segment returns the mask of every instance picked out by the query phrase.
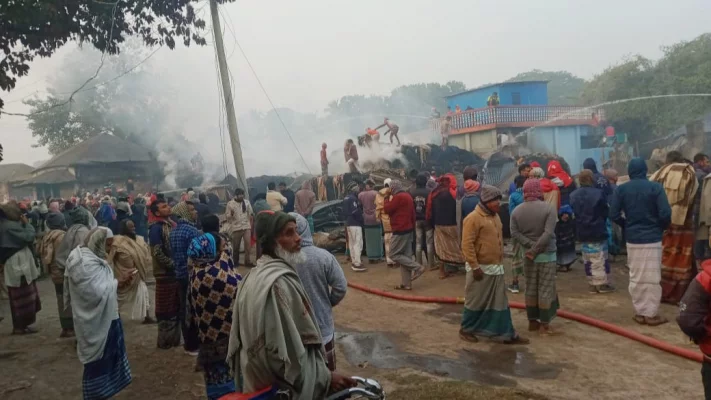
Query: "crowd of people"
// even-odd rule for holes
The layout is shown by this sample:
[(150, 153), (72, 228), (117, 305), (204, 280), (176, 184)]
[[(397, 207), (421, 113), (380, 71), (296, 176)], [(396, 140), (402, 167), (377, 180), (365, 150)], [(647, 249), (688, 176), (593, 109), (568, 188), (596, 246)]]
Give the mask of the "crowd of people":
[[(253, 205), (238, 188), (228, 203), (222, 220), (207, 208), (201, 211), (202, 197), (189, 193), (171, 206), (164, 197), (149, 195), (143, 211), (139, 199), (104, 199), (95, 207), (86, 201), (50, 202), (46, 212), (39, 207), (44, 233), (38, 243), (33, 218), (22, 203), (0, 205), (0, 263), (4, 268), (3, 281), (9, 293), (14, 334), (31, 334), (41, 305), (36, 283), (40, 273), (36, 259), (54, 283), (62, 337), (76, 337), (78, 358), (84, 366), (83, 389), (85, 399), (107, 399), (132, 382), (124, 339), (123, 320), (157, 323), (156, 346), (162, 350), (181, 346), (203, 373), (207, 398), (216, 399), (230, 392), (288, 393), (292, 398), (313, 399), (355, 385), (353, 380), (337, 373), (332, 309), (345, 298), (347, 282), (340, 264), (331, 253), (314, 245), (312, 237), (315, 195), (307, 183), (295, 193), (284, 184), (269, 183), (267, 192), (255, 196)], [(408, 191), (400, 180), (386, 179), (381, 187), (370, 180), (350, 183), (342, 204), (351, 269), (361, 274), (369, 270), (362, 260), (363, 252), (371, 265), (384, 259), (387, 266), (401, 270), (397, 290), (410, 290), (426, 270), (438, 271), (441, 280), (460, 270), (466, 271), (465, 302), (458, 336), (469, 343), (487, 338), (511, 345), (530, 343), (514, 326), (506, 292), (524, 291), (529, 332), (552, 336), (559, 302), (555, 274), (570, 270), (577, 258), (576, 242), (581, 243), (582, 260), (592, 295), (615, 291), (610, 272), (609, 249), (626, 247), (630, 278), (629, 289), (636, 322), (653, 327), (667, 322), (659, 313), (660, 302), (682, 304), (679, 325), (711, 357), (706, 319), (711, 288), (711, 262), (704, 262), (702, 273), (696, 275), (697, 264), (708, 257), (711, 220), (711, 186), (704, 184), (711, 170), (708, 157), (700, 153), (689, 163), (676, 152), (669, 152), (666, 164), (648, 179), (646, 162), (636, 157), (629, 162), (629, 181), (618, 186), (616, 171), (598, 172), (594, 160), (586, 160), (576, 182), (557, 160), (550, 161), (545, 171), (536, 163), (522, 164), (508, 194), (493, 186), (479, 183), (477, 169), (466, 167), (461, 186), (453, 174), (419, 173)], [(512, 244), (511, 280), (506, 278), (501, 204), (508, 195)], [(244, 265), (251, 269), (243, 278), (237, 271), (240, 251), (244, 251)], [(252, 237), (256, 242), (256, 263), (252, 261)], [(711, 387), (711, 374), (706, 373), (703, 382)], [(155, 299), (147, 288), (155, 284)], [(711, 371), (711, 362), (704, 363), (704, 371)]]
[(669, 321), (659, 314), (660, 303), (679, 304), (701, 262), (709, 257), (709, 238), (711, 194), (704, 196), (703, 180), (711, 171), (708, 156), (697, 154), (692, 162), (673, 151), (668, 153), (665, 165), (648, 178), (647, 164), (638, 158), (629, 162), (629, 182), (618, 186), (618, 173), (612, 169), (599, 172), (593, 159), (586, 159), (576, 182), (557, 160), (548, 161), (545, 172), (538, 163), (522, 164), (508, 192), (512, 255), (509, 283), (504, 281), (502, 226), (498, 214), (503, 194), (497, 188), (478, 183), (476, 170), (471, 167), (464, 170), (464, 183), (460, 186), (452, 173), (438, 177), (426, 172), (420, 172), (408, 194), (399, 181), (386, 179), (382, 188), (369, 181), (350, 184), (343, 206), (351, 268), (358, 273), (368, 271), (361, 259), (362, 248), (371, 264), (384, 258), (387, 265), (401, 269), (401, 282), (395, 289), (412, 291), (412, 282), (420, 277), (426, 268), (438, 271), (442, 280), (455, 271), (462, 268), (467, 272), (466, 301), (460, 335), (464, 340), (475, 341), (477, 336), (496, 337), (507, 343), (527, 343), (512, 327), (506, 297), (506, 289), (514, 293), (524, 291), (530, 331), (553, 335), (551, 324), (559, 304), (555, 282), (557, 273), (570, 271), (578, 259), (575, 243), (580, 243), (581, 258), (591, 294), (607, 294), (616, 290), (611, 278), (610, 253), (618, 254), (626, 247), (630, 279), (629, 289), (636, 323), (655, 327)]

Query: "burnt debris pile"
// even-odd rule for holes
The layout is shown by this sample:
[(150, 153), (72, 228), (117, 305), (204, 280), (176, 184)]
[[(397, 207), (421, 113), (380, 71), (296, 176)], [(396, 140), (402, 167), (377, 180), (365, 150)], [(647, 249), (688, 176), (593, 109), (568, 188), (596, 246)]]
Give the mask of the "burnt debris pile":
[(434, 170), (438, 175), (443, 173), (452, 172), (456, 172), (461, 173), (465, 167), (470, 166), (483, 167), (485, 160), (481, 157), (471, 152), (459, 148), (455, 146), (450, 146), (443, 150), (440, 146), (428, 145), (416, 146), (410, 145), (402, 145), (401, 152), (408, 164), (404, 165), (401, 160), (396, 160), (392, 163), (391, 168), (404, 168), (430, 171)]

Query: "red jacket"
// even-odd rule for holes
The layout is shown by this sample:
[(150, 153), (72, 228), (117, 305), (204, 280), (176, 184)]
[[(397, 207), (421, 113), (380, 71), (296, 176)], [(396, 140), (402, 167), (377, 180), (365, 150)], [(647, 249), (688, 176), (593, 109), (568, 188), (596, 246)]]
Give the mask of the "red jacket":
[(390, 222), (393, 234), (404, 234), (413, 231), (415, 224), (415, 211), (413, 197), (408, 193), (403, 191), (393, 195), (391, 199), (386, 198), (384, 202), (384, 210), (390, 218)]
[(701, 264), (702, 270), (690, 284), (679, 305), (679, 315), (677, 318), (677, 322), (683, 332), (699, 345), (700, 349), (707, 357), (711, 357), (711, 260), (706, 260)]

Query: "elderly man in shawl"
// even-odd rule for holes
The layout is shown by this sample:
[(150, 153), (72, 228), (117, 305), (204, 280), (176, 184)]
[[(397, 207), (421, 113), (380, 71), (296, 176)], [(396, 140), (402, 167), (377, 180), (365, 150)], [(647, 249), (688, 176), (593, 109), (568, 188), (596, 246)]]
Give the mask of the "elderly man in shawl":
[(144, 324), (156, 323), (150, 315), (150, 298), (147, 283), (154, 283), (151, 262), (150, 249), (142, 237), (137, 236), (135, 225), (132, 220), (126, 219), (121, 222), (120, 235), (115, 236), (107, 259), (113, 268), (115, 278), (119, 281), (118, 290), (118, 303), (123, 315), (129, 315), (131, 320), (142, 320)]
[(328, 251), (315, 246), (306, 220), (298, 214), (293, 213), (289, 214), (296, 219), (297, 232), (301, 237), (301, 248), (306, 257), (304, 263), (297, 263), (293, 265), (313, 306), (315, 317), (318, 323), (326, 353), (327, 365), (332, 372), (336, 369), (336, 356), (333, 318), (332, 313), (332, 308), (339, 304), (346, 294), (347, 286), (347, 281), (340, 265), (334, 256)]
[(476, 207), (463, 221), (462, 248), (466, 262), (465, 305), (459, 334), (461, 339), (470, 342), (478, 342), (477, 335), (501, 341), (505, 344), (528, 344), (528, 340), (520, 336), (514, 329), (507, 297), (503, 260), (503, 241), (502, 224), (498, 214), (502, 193), (494, 186), (484, 185), (481, 191), (481, 201)]
[(542, 334), (554, 334), (550, 324), (552, 320), (556, 315), (559, 304), (556, 288), (556, 242), (555, 229), (558, 218), (556, 209), (551, 205), (543, 201), (543, 196), (540, 181), (534, 178), (526, 181), (523, 187), (524, 203), (517, 207), (511, 217), (511, 236), (525, 248), (524, 271), (526, 286), (525, 300), (527, 314), (529, 322), (529, 331), (538, 331)]
[(662, 241), (662, 268), (661, 272), (662, 302), (676, 305), (684, 294), (691, 280), (696, 274), (693, 250), (694, 244), (693, 205), (699, 185), (693, 166), (687, 163), (679, 151), (671, 151), (667, 154), (666, 165), (652, 175), (649, 181), (658, 182), (663, 186), (668, 201), (671, 207), (671, 224), (665, 232)]
[(198, 364), (202, 367), (208, 400), (216, 400), (222, 396), (235, 391), (234, 377), (226, 361), (234, 302), (241, 277), (237, 272), (229, 251), (228, 241), (217, 233), (206, 233), (192, 240), (187, 251), (193, 266), (190, 273), (189, 300), (190, 316), (198, 330), (199, 346)]
[(57, 302), (60, 323), (62, 330), (60, 334), (60, 338), (70, 337), (74, 336), (72, 317), (71, 312), (66, 312), (64, 305), (63, 286), (64, 288), (64, 271), (59, 269), (56, 263), (56, 254), (65, 236), (67, 228), (65, 222), (63, 213), (50, 213), (47, 217), (46, 224), (49, 231), (44, 236), (40, 244), (39, 251), (43, 265), (47, 268), (52, 281), (55, 287), (55, 291)]
[(393, 234), (391, 241), (391, 259), (400, 267), (401, 273), (401, 284), (395, 287), (399, 290), (411, 290), (412, 281), (416, 280), (425, 272), (425, 268), (414, 260), (413, 245), (415, 222), (416, 217), (412, 197), (404, 190), (400, 181), (396, 180), (391, 180), (391, 190), (392, 196), (385, 200), (384, 207), (385, 211), (390, 217)]
[(458, 267), (466, 263), (459, 245), (460, 242), (459, 237), (457, 217), (457, 202), (456, 198), (457, 184), (456, 179), (451, 173), (438, 178), (438, 185), (429, 195), (427, 202), (426, 218), (430, 225), (434, 227), (434, 237), (435, 251), (437, 256), (441, 261), (439, 278), (444, 279), (448, 277), (447, 266)]
[(77, 353), (80, 361), (84, 366), (82, 385), (84, 400), (97, 400), (111, 398), (127, 386), (132, 380), (126, 352), (122, 325), (118, 310), (117, 291), (118, 284), (111, 267), (105, 259), (113, 238), (111, 230), (105, 227), (99, 227), (91, 230), (87, 235), (83, 245), (72, 250), (67, 261), (65, 280), (67, 300), (71, 299), (77, 342)]
[(179, 287), (179, 304), (178, 321), (181, 327), (185, 352), (196, 357), (199, 349), (199, 342), (195, 326), (188, 320), (185, 317), (188, 310), (187, 298), (189, 283), (189, 272), (187, 251), (193, 239), (199, 236), (200, 234), (196, 227), (197, 212), (192, 202), (182, 201), (172, 208), (172, 215), (178, 217), (177, 225), (170, 233), (170, 245), (173, 264), (173, 268)]
[(263, 255), (257, 262), (257, 266), (246, 275), (240, 287), (233, 310), (228, 359), (236, 379), (238, 391), (246, 393), (272, 388), (288, 393), (289, 398), (304, 400), (324, 399), (331, 392), (354, 386), (355, 381), (328, 370), (322, 339), (313, 307), (293, 265), (305, 262), (295, 219), (286, 213), (265, 211), (258, 214), (256, 221), (256, 232), (263, 249)]
[(149, 229), (149, 245), (151, 249), (152, 265), (156, 282), (155, 307), (156, 318), (158, 322), (158, 328), (157, 347), (163, 349), (169, 349), (180, 345), (181, 329), (178, 319), (180, 299), (178, 282), (176, 278), (173, 260), (171, 257), (170, 234), (174, 227), (174, 223), (170, 220), (171, 210), (165, 199), (157, 199), (150, 204), (151, 222)]
[(4, 276), (0, 278), (3, 279), (8, 289), (13, 327), (13, 334), (29, 334), (38, 332), (32, 325), (36, 320), (36, 315), (41, 309), (41, 303), (35, 281), (39, 278), (39, 270), (36, 265), (34, 255), (31, 249), (35, 239), (35, 230), (25, 216), (21, 214), (19, 207), (14, 202), (0, 206), (0, 265), (4, 265)]

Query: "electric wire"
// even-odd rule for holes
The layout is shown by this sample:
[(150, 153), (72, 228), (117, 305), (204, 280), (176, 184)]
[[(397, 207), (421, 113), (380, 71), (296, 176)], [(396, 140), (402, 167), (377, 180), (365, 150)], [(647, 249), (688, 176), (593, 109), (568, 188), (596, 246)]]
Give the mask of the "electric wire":
[(228, 27), (233, 36), (236, 46), (240, 51), (254, 76), (257, 82), (271, 106), (280, 123), (284, 129), (293, 145), (302, 162), (310, 174), (313, 174), (304, 158), (290, 132), (280, 115), (271, 98), (254, 68), (237, 38), (232, 27)]

